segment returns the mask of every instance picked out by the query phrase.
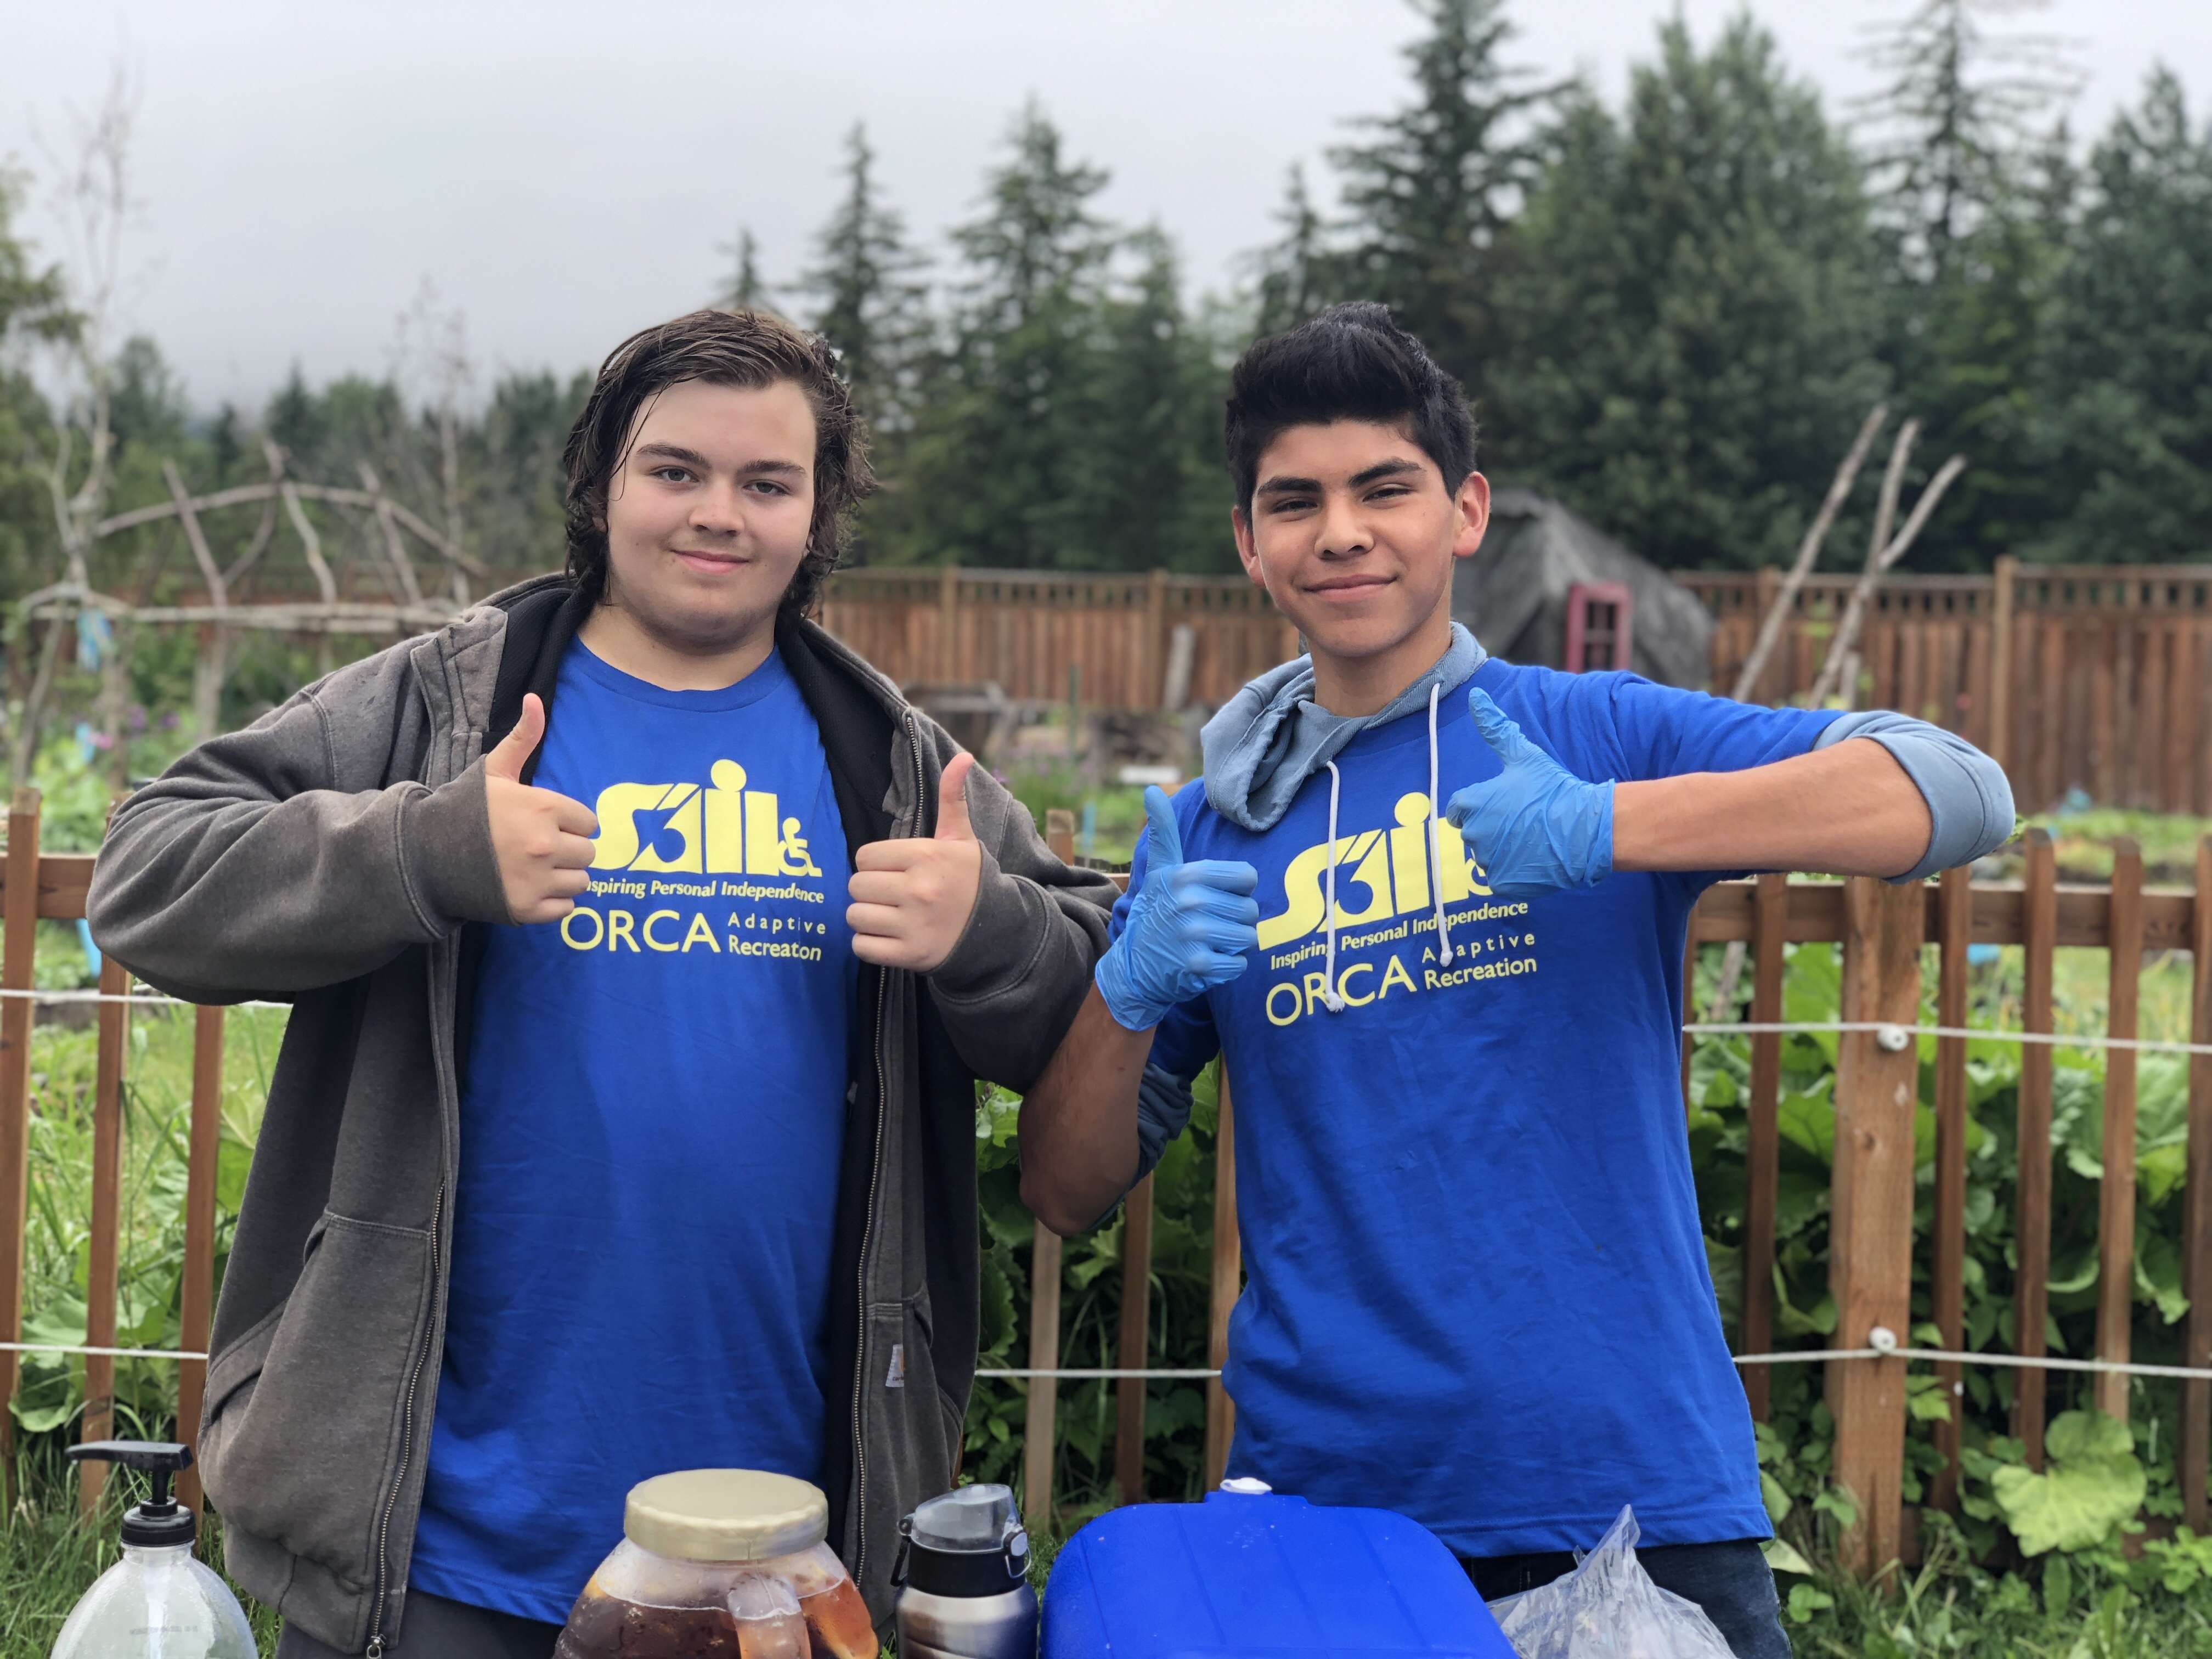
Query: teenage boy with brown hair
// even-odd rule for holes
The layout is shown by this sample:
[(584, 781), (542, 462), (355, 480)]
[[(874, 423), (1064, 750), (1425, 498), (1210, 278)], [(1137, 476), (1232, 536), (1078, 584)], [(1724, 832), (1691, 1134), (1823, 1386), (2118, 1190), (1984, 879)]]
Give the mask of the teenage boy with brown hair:
[(1724, 870), (1816, 870), (1913, 880), (1984, 853), (2010, 834), (2013, 809), (2002, 772), (1959, 738), (1896, 714), (1751, 708), (1617, 673), (1564, 674), (1492, 659), (1449, 613), (1454, 561), (1478, 555), (1490, 502), (1462, 392), (1380, 306), (1352, 305), (1254, 346), (1235, 369), (1225, 422), (1239, 555), (1312, 653), (1247, 686), (1204, 729), (1205, 776), (1170, 801), (1157, 790), (1095, 991), (1021, 1113), (1024, 1198), (1055, 1231), (1092, 1225), (1188, 1121), (1190, 1080), (1218, 1052), (1235, 1085), (1238, 1213), (1249, 1279), (1234, 1313), (1225, 1383), (1238, 1408), (1231, 1470), (1320, 1502), (1395, 1507), (1439, 1533), (1492, 1598), (1556, 1577), (1632, 1504), (1657, 1582), (1702, 1604), (1742, 1659), (1787, 1659), (1772, 1583), (1756, 1542), (1768, 1534), (1749, 1419), (1713, 1299), (1682, 1124), (1677, 1025), (1686, 918), (1700, 890)]
[(979, 1328), (973, 1079), (1032, 1082), (1087, 989), (1112, 888), (1051, 858), (1022, 808), (882, 678), (807, 619), (870, 479), (864, 433), (826, 343), (769, 314), (700, 312), (634, 336), (608, 357), (567, 447), (568, 566), (313, 684), (248, 729), (205, 742), (118, 810), (97, 865), (88, 909), (100, 945), (154, 984), (202, 1003), (276, 996), (294, 1002), (215, 1322), (200, 1455), (235, 1576), (286, 1619), (283, 1655), (547, 1655), (570, 1601), (619, 1534), (627, 1487), (676, 1467), (752, 1466), (817, 1480), (831, 1498), (831, 1537), (882, 1621), (901, 1515), (953, 1481)]

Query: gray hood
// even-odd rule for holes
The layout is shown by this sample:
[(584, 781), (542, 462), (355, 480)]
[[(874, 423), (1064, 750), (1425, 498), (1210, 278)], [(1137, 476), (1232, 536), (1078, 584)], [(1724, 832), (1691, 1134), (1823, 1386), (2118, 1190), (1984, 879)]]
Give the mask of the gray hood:
[(1479, 669), (1488, 655), (1466, 626), (1454, 623), (1449, 647), (1440, 659), (1382, 709), (1365, 716), (1336, 716), (1311, 700), (1315, 680), (1310, 656), (1302, 656), (1252, 680), (1208, 720), (1200, 735), (1206, 798), (1216, 812), (1248, 830), (1264, 833), (1281, 819), (1303, 784), (1364, 731), (1389, 723), (1427, 704), (1432, 687), (1445, 694), (1456, 690)]

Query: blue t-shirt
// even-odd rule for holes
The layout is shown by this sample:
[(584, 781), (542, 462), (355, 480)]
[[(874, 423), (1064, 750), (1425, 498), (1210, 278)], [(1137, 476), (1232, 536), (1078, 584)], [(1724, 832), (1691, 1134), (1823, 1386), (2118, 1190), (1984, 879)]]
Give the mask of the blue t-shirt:
[[(1238, 1215), (1249, 1280), (1233, 1313), (1224, 1383), (1238, 1410), (1231, 1469), (1317, 1502), (1396, 1508), (1471, 1557), (1592, 1547), (1626, 1503), (1653, 1545), (1767, 1535), (1749, 1416), (1723, 1338), (1700, 1231), (1679, 1079), (1680, 975), (1687, 916), (1708, 875), (1617, 874), (1592, 889), (1507, 902), (1488, 894), (1458, 832), (1431, 813), (1425, 709), (1363, 733), (1338, 756), (1336, 1014), (1324, 1006), (1328, 775), (1316, 774), (1271, 831), (1249, 833), (1212, 811), (1194, 784), (1176, 799), (1186, 858), (1246, 860), (1257, 868), (1260, 947), (1240, 977), (1173, 1011), (1155, 1036), (1152, 1062), (1185, 1079), (1221, 1051), (1234, 1093)], [(1543, 750), (1583, 780), (1622, 781), (1748, 767), (1807, 752), (1832, 714), (1752, 708), (1617, 674), (1568, 675), (1490, 659), (1474, 678)], [(1501, 769), (1471, 721), (1462, 687), (1439, 708), (1439, 791), (1443, 798)], [(1454, 961), (1437, 963), (1432, 883), (1441, 883)]]
[(440, 1595), (538, 1620), (560, 1620), (622, 1531), (625, 1493), (636, 1481), (679, 1468), (748, 1467), (818, 1480), (826, 1417), (829, 1280), (848, 1081), (847, 1029), (857, 975), (846, 921), (848, 849), (817, 725), (779, 655), (723, 691), (666, 691), (612, 669), (579, 642), (562, 659), (535, 781), (594, 808), (599, 825), (590, 890), (561, 923), (488, 930), (462, 1102), (446, 1345), (410, 1583)]

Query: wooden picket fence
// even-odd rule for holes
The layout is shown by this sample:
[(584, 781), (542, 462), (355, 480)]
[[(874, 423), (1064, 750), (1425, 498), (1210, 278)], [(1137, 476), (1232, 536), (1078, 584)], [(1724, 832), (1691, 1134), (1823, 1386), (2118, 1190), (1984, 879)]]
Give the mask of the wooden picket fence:
[[(1892, 576), (1877, 592), (1860, 641), (1867, 686), (1857, 706), (1899, 709), (1958, 732), (2004, 764), (2020, 800), (2039, 811), (2078, 788), (2101, 805), (2212, 816), (2212, 565), (2038, 567), (2006, 557), (1990, 576)], [(1674, 572), (1717, 617), (1709, 653), (1712, 689), (1732, 688), (1781, 582), (1778, 570), (1751, 573)], [(1811, 688), (1855, 578), (1817, 574), (1796, 595), (1789, 627), (1751, 699), (1779, 703)]]
[[(2136, 1036), (2138, 979), (2145, 951), (2188, 951), (2192, 957), (2191, 1042), (2212, 1046), (2212, 837), (2198, 849), (2194, 891), (2145, 891), (2140, 854), (2122, 844), (2109, 884), (2060, 887), (2051, 838), (2032, 830), (2023, 883), (1976, 884), (1953, 870), (1936, 886), (1794, 881), (1777, 874), (1711, 888), (1694, 911), (1688, 948), (1739, 939), (1749, 945), (1754, 1025), (1782, 1020), (1784, 945), (1814, 940), (1842, 945), (1842, 1022), (1918, 1024), (1925, 946), (1933, 944), (1940, 1024), (1964, 1026), (1970, 944), (2025, 947), (2025, 1031), (2053, 1031), (2053, 951), (2081, 945), (2110, 952), (2112, 1039)], [(1917, 1043), (1887, 1046), (1873, 1030), (1839, 1037), (1830, 1249), (1838, 1349), (1865, 1349), (1875, 1328), (1911, 1329)], [(83, 916), (91, 856), (40, 852), (38, 793), (22, 788), (12, 799), (0, 872), (0, 1343), (21, 1340), (29, 1141), (35, 920)], [(1903, 1548), (1906, 1359), (1894, 1357), (1826, 1361), (1837, 1478), (1856, 1496), (1859, 1520), (1845, 1536), (1846, 1559), (1863, 1571), (1880, 1568)], [(212, 1307), (224, 1010), (196, 1009), (180, 1325), (183, 1350), (204, 1354)], [(2025, 1045), (2019, 1089), (2018, 1352), (2040, 1361), (2050, 1273), (2053, 1048)], [(111, 1000), (99, 1007), (87, 1346), (114, 1346), (127, 1004)], [(1782, 1034), (1752, 1036), (1741, 1352), (1765, 1352), (1775, 1335), (1772, 1289)], [(2115, 1046), (2107, 1054), (2096, 1357), (2127, 1360), (2133, 1250), (2135, 1051)], [(1966, 1040), (1942, 1038), (1936, 1050), (1936, 1172), (1929, 1276), (1943, 1347), (1962, 1347), (1967, 1098)], [(2212, 1054), (2194, 1054), (2190, 1063), (2185, 1205), (2184, 1364), (2212, 1369)], [(1236, 1217), (1231, 1096), (1224, 1080), (1216, 1177), (1208, 1367), (1218, 1372), (1243, 1273)], [(2205, 1531), (2212, 1453), (2212, 1381), (2186, 1382), (2179, 1459), (2186, 1520)], [(1040, 1224), (1035, 1233), (1028, 1370), (1060, 1370), (1060, 1240)], [(1030, 1381), (1023, 1480), (1025, 1512), (1051, 1512), (1056, 1379)], [(1124, 1502), (1141, 1498), (1146, 1382), (1130, 1377), (1117, 1384), (1116, 1484)], [(1152, 1209), (1149, 1179), (1129, 1196), (1120, 1268), (1125, 1287), (1150, 1285)], [(104, 1438), (112, 1429), (113, 1358), (87, 1356), (82, 1438)], [(1209, 1382), (1204, 1457), (1208, 1486), (1219, 1481), (1233, 1427), (1233, 1406), (1216, 1376)], [(1151, 1348), (1148, 1293), (1123, 1294), (1118, 1367), (1144, 1370)], [(2014, 1428), (2040, 1464), (2047, 1372), (2021, 1370)], [(204, 1358), (179, 1360), (179, 1416), (186, 1438), (195, 1436), (206, 1381)], [(1936, 1477), (1930, 1502), (1956, 1506), (1956, 1423), (1936, 1428), (1954, 1470)], [(2100, 1375), (2094, 1394), (2105, 1410), (2125, 1414), (2125, 1379)], [(1073, 856), (1073, 817), (1054, 812), (1048, 836), (1063, 859)], [(1765, 1413), (1767, 1371), (1747, 1366), (1744, 1382), (1755, 1415)], [(125, 996), (129, 976), (112, 960), (102, 966), (101, 994)], [(14, 1398), (18, 1356), (0, 1352), (0, 1401)], [(0, 1409), (0, 1452), (13, 1480), (12, 1419)], [(81, 1501), (97, 1501), (102, 1470), (82, 1467)]]
[[(1867, 686), (1858, 705), (1896, 708), (1958, 732), (2005, 764), (2018, 799), (2038, 811), (2078, 788), (2100, 804), (2212, 815), (2212, 565), (2043, 567), (2002, 558), (1990, 576), (1892, 576), (1875, 594), (1860, 642)], [(1187, 630), (1178, 691), (1187, 700), (1217, 706), (1253, 676), (1296, 654), (1297, 633), (1245, 578), (991, 571), (952, 568), (841, 571), (827, 589), (823, 623), (901, 684), (993, 680), (1011, 697), (1143, 711), (1165, 706), (1178, 630)], [(1709, 686), (1730, 689), (1781, 580), (1776, 569), (1748, 573), (1673, 572), (1713, 613)], [(1753, 700), (1774, 704), (1810, 690), (1854, 578), (1817, 574), (1806, 582)]]
[(831, 580), (822, 610), (823, 624), (899, 684), (992, 681), (1017, 700), (1074, 700), (1090, 707), (1141, 710), (1163, 708), (1178, 631), (1186, 629), (1182, 700), (1218, 705), (1251, 678), (1297, 654), (1297, 634), (1259, 589), (1243, 578), (1176, 576), (1163, 571), (1130, 576), (943, 568), (924, 569), (866, 568), (842, 572)]

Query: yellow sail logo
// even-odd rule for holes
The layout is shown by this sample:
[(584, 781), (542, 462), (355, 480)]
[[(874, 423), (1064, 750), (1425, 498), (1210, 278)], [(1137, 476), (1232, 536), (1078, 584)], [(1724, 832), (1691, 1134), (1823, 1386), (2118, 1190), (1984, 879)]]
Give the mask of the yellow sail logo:
[(782, 817), (774, 792), (747, 789), (744, 767), (727, 758), (714, 763), (708, 787), (694, 784), (614, 783), (600, 792), (595, 808), (601, 832), (594, 842), (593, 870), (820, 878), (799, 818)]
[(1417, 791), (1401, 797), (1395, 806), (1395, 828), (1358, 832), (1308, 848), (1293, 857), (1284, 872), (1285, 908), (1258, 922), (1258, 945), (1266, 951), (1291, 943), (1322, 929), (1327, 919), (1326, 877), (1332, 862), (1338, 866), (1334, 920), (1340, 930), (1433, 909), (1438, 886), (1445, 905), (1490, 894), (1460, 832), (1447, 821), (1431, 815), (1429, 797)]

